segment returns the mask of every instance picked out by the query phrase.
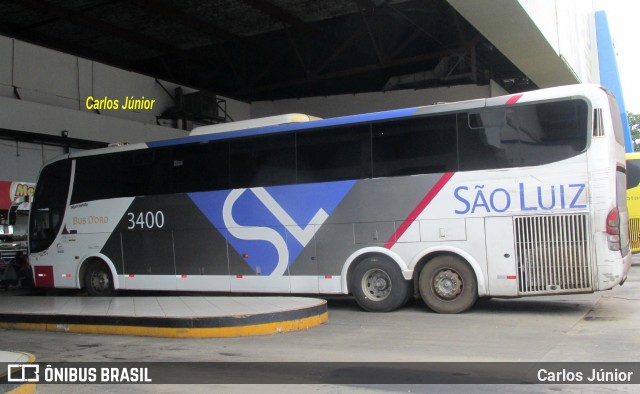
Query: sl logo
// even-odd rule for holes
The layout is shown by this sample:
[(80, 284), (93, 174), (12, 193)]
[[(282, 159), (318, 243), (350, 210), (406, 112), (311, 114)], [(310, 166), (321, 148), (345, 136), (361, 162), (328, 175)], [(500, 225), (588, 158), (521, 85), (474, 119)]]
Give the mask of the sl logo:
[(251, 257), (244, 260), (256, 271), (264, 275), (281, 276), (285, 274), (289, 266), (310, 242), (316, 233), (336, 207), (354, 185), (356, 181), (342, 181), (329, 183), (270, 187), (266, 188), (261, 187), (213, 192), (190, 193), (190, 197), (211, 222), (223, 235), (239, 255), (247, 254)]

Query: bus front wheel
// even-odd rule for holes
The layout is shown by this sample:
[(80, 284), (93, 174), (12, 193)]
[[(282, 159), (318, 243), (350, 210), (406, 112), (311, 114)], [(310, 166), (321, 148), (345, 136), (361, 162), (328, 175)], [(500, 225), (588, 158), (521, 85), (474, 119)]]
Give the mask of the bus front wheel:
[(101, 262), (94, 261), (89, 263), (84, 276), (84, 281), (85, 289), (90, 296), (110, 296), (114, 294), (113, 282), (111, 272), (107, 265)]
[(419, 290), (423, 300), (429, 308), (438, 313), (447, 313), (451, 314), (464, 312), (474, 305), (477, 299), (477, 283), (474, 271), (467, 263), (458, 257), (449, 255), (443, 255), (434, 258), (426, 264), (420, 273), (419, 280)]
[(388, 312), (396, 309), (406, 304), (411, 295), (411, 286), (409, 281), (405, 280), (398, 266), (387, 258), (379, 256), (370, 256), (357, 264), (353, 271), (351, 283), (352, 293), (360, 307), (367, 311), (374, 312)]

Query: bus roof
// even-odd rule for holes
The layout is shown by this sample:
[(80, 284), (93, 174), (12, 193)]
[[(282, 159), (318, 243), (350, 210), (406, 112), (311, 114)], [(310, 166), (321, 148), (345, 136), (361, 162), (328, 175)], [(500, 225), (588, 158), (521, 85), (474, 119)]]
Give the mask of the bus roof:
[(337, 126), (347, 124), (409, 116), (415, 113), (416, 108), (410, 108), (380, 112), (332, 118), (313, 120), (302, 122), (290, 123), (239, 129), (222, 133), (204, 134), (173, 139), (148, 142), (147, 145), (152, 148), (166, 146), (209, 141), (248, 136), (268, 134), (287, 131), (300, 130), (319, 127)]
[(244, 129), (248, 129), (294, 123), (306, 122), (316, 120), (320, 120), (321, 118), (304, 114), (296, 113), (290, 113), (292, 114), (287, 114), (265, 117), (219, 124), (197, 127), (192, 130), (189, 135), (191, 136), (226, 132)]

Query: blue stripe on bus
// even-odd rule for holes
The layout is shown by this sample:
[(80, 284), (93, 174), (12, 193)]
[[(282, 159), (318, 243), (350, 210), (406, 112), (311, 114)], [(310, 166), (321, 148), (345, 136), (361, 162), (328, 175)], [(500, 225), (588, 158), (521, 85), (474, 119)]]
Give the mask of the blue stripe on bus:
[[(291, 265), (312, 239), (314, 234), (322, 225), (356, 183), (355, 180), (334, 182), (246, 189), (240, 189), (240, 195), (233, 198), (232, 202), (228, 202), (232, 190), (187, 193), (189, 197), (214, 226), (218, 229), (237, 253), (242, 256), (255, 272), (259, 272), (263, 275), (269, 275), (277, 268), (279, 261), (286, 261), (287, 267)], [(267, 205), (253, 190), (263, 189), (277, 206), (267, 200)], [(235, 224), (231, 226), (225, 222), (224, 209), (226, 203)], [(282, 214), (279, 209), (283, 211), (293, 220), (294, 224), (281, 222)], [(300, 236), (305, 230), (310, 231), (310, 238)], [(315, 216), (319, 222), (315, 226), (309, 224)]]
[(267, 134), (309, 129), (323, 127), (327, 127), (368, 122), (405, 117), (413, 115), (416, 112), (417, 108), (402, 109), (340, 117), (323, 119), (317, 121), (303, 122), (238, 130), (233, 131), (201, 135), (149, 142), (146, 143), (149, 148), (163, 147), (167, 146), (210, 141), (241, 137)]

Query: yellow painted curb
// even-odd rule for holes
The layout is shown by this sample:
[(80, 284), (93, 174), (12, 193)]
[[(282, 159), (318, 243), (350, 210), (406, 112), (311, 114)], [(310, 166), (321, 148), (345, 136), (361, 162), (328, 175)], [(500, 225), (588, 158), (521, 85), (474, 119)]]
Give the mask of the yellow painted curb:
[(268, 335), (308, 329), (324, 323), (328, 320), (328, 311), (322, 314), (300, 319), (243, 326), (200, 328), (179, 328), (157, 327), (127, 326), (72, 324), (28, 323), (14, 323), (0, 322), (0, 328), (18, 330), (82, 333), (143, 336), (177, 338), (216, 338), (249, 336)]
[(12, 390), (5, 392), (8, 394), (32, 394), (36, 393), (36, 384), (34, 383), (28, 383), (19, 386)]

